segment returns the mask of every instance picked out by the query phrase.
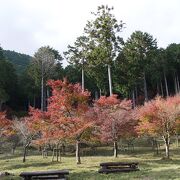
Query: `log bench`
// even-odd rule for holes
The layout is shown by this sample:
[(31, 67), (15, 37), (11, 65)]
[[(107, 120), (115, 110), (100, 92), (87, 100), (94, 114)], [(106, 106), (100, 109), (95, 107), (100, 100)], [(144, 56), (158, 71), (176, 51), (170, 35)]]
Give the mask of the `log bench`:
[(50, 171), (44, 171), (28, 172), (23, 172), (19, 175), (24, 178), (24, 180), (44, 179), (45, 180), (55, 179), (62, 180), (62, 179), (65, 180), (66, 178), (65, 174), (66, 175), (69, 175), (69, 171), (67, 170), (54, 170)]
[(98, 172), (100, 173), (104, 173), (109, 174), (107, 173), (121, 172), (125, 172), (136, 171), (140, 170), (138, 168), (138, 163), (136, 162), (108, 162), (104, 163), (100, 163), (101, 169), (100, 168)]

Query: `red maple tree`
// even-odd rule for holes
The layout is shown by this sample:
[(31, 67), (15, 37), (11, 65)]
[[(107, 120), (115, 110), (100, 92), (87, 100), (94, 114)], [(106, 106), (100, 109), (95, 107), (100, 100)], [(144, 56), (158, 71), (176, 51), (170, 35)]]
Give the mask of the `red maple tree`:
[(96, 124), (98, 128), (99, 132), (98, 134), (101, 140), (105, 142), (113, 142), (114, 146), (114, 157), (117, 157), (118, 146), (117, 143), (118, 140), (123, 137), (130, 137), (136, 135), (135, 128), (136, 123), (137, 122), (132, 119), (132, 105), (130, 100), (122, 100), (122, 101), (117, 98), (117, 95), (113, 95), (108, 97), (103, 96), (99, 97), (101, 98), (95, 102), (95, 110), (98, 116), (96, 123)]
[(162, 97), (157, 97), (157, 98), (144, 104), (144, 105), (137, 109), (136, 113), (136, 117), (139, 121), (138, 127), (137, 128), (137, 132), (140, 134), (147, 134), (151, 136), (160, 137), (164, 140), (166, 152), (166, 156), (164, 157), (169, 158), (170, 156), (169, 152), (170, 144), (170, 140), (172, 135), (177, 134), (180, 129), (180, 95), (178, 95), (173, 97), (169, 97), (166, 99), (160, 98)]
[(57, 147), (64, 139), (72, 139), (76, 140), (76, 160), (78, 164), (81, 163), (79, 150), (79, 146), (81, 138), (84, 132), (88, 129), (93, 125), (93, 120), (92, 115), (93, 117), (92, 109), (89, 105), (90, 93), (87, 91), (82, 91), (80, 84), (74, 84), (69, 83), (65, 78), (63, 81), (59, 80), (55, 81), (49, 79), (48, 84), (51, 88), (52, 92), (52, 96), (48, 99), (48, 103), (47, 112), (42, 112), (41, 110), (30, 108), (29, 114), (30, 116), (25, 118), (28, 119), (27, 124), (29, 130), (32, 134), (39, 131), (40, 137), (39, 139), (36, 139), (36, 143), (45, 144), (51, 141), (55, 143)]
[(69, 83), (65, 78), (64, 81), (59, 80), (55, 81), (51, 80), (48, 83), (52, 90), (52, 95), (49, 99), (48, 109), (47, 112), (50, 118), (48, 120), (48, 128), (44, 131), (44, 135), (48, 137), (57, 138), (55, 139), (60, 140), (66, 138), (74, 138), (76, 141), (76, 161), (78, 164), (81, 163), (79, 149), (79, 144), (83, 133), (89, 128), (93, 125), (93, 120), (90, 106), (89, 105), (90, 92), (86, 91), (82, 91), (81, 86), (78, 84), (72, 85), (74, 84)]

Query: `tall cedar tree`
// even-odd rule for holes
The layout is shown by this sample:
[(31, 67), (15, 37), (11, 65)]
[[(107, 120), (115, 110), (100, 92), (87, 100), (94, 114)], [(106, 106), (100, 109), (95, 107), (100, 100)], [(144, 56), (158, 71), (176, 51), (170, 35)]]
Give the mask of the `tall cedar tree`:
[(81, 36), (77, 38), (74, 44), (74, 46), (72, 46), (68, 45), (68, 51), (66, 52), (64, 52), (64, 54), (69, 63), (74, 65), (80, 68), (82, 71), (81, 75), (82, 79), (81, 86), (82, 84), (82, 88), (83, 92), (85, 88), (84, 79), (84, 73), (85, 67), (87, 63), (86, 60), (87, 62), (87, 54), (89, 50), (88, 51), (89, 47), (88, 49), (88, 43), (89, 39), (85, 36)]
[(139, 82), (139, 80), (143, 79), (144, 89), (144, 93), (145, 101), (148, 101), (147, 81), (147, 75), (151, 70), (152, 61), (154, 57), (157, 48), (157, 44), (156, 39), (153, 39), (153, 36), (145, 32), (145, 33), (140, 31), (136, 31), (132, 33), (132, 34), (125, 44), (123, 48), (123, 55), (125, 56), (126, 62), (122, 68), (123, 68), (129, 77), (128, 78), (131, 83), (132, 88), (136, 86)]
[(96, 69), (99, 65), (108, 67), (109, 90), (111, 96), (113, 94), (112, 89), (111, 68), (113, 64), (114, 59), (116, 58), (117, 54), (120, 49), (120, 45), (122, 44), (122, 38), (119, 37), (118, 34), (122, 29), (124, 24), (121, 20), (119, 23), (111, 12), (114, 9), (103, 5), (98, 7), (98, 9), (96, 13), (91, 13), (94, 15), (95, 19), (91, 21), (88, 21), (88, 22), (85, 28), (85, 32), (87, 36), (89, 39), (89, 47), (91, 47), (91, 51), (88, 56), (89, 60), (88, 58), (89, 67), (94, 67), (89, 69), (90, 70)]

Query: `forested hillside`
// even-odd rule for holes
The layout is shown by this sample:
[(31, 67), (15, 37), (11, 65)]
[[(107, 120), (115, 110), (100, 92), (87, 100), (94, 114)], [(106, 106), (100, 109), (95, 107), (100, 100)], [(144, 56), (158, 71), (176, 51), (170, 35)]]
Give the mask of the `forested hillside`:
[(17, 72), (17, 74), (19, 74), (23, 72), (26, 68), (27, 66), (30, 62), (31, 56), (24, 54), (19, 53), (14, 51), (7, 50), (3, 50), (3, 53), (6, 59), (8, 59), (14, 66)]

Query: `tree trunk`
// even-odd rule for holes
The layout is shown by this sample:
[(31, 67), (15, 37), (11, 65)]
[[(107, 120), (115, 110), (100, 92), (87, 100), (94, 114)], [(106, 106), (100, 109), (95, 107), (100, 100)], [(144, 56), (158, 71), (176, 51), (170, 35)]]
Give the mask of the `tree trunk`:
[(85, 89), (84, 84), (84, 68), (82, 64), (82, 91), (83, 93)]
[(166, 158), (169, 159), (170, 158), (169, 149), (169, 145), (170, 144), (166, 143)]
[(139, 102), (138, 101), (138, 95), (137, 84), (135, 87), (135, 94), (136, 100), (136, 104), (137, 106)]
[(98, 100), (98, 93), (99, 92), (95, 91), (95, 100)]
[(159, 88), (159, 84), (157, 82), (157, 96), (159, 96), (160, 92)]
[(117, 158), (118, 152), (118, 148), (117, 141), (114, 141), (114, 158)]
[(44, 111), (44, 78), (42, 73), (41, 82), (41, 111)]
[(156, 139), (153, 139), (154, 148), (156, 149), (156, 153), (158, 156), (159, 152), (159, 148), (158, 143)]
[(24, 147), (23, 160), (23, 162), (26, 162), (27, 149), (30, 143), (27, 143)]
[(76, 140), (76, 162), (77, 164), (81, 164), (80, 154), (80, 150), (79, 146), (80, 142), (79, 140)]
[(177, 133), (176, 136), (176, 146), (179, 147), (179, 137)]
[(149, 101), (148, 100), (148, 96), (147, 89), (146, 76), (144, 71), (143, 75), (144, 85), (144, 90), (145, 102)]
[(59, 148), (57, 143), (56, 145), (56, 160), (58, 163), (59, 159)]
[(178, 92), (177, 81), (175, 73), (174, 74), (174, 82), (175, 94), (179, 93)]
[(170, 157), (169, 149), (170, 143), (170, 139), (167, 135), (167, 137), (163, 137), (165, 144), (165, 155), (166, 159), (169, 159)]
[(14, 156), (15, 153), (15, 149), (17, 148), (13, 147), (12, 148), (12, 153)]
[(100, 97), (102, 96), (102, 92), (101, 89), (99, 89)]
[(134, 109), (136, 105), (135, 98), (135, 94), (133, 89), (132, 94), (132, 101), (133, 109)]
[(177, 84), (178, 93), (180, 93), (180, 87), (178, 75), (176, 76)]
[(112, 85), (111, 72), (111, 67), (112, 66), (108, 65), (108, 72), (109, 86), (109, 92), (111, 97), (113, 93), (112, 90)]
[(165, 73), (164, 71), (164, 79), (166, 91), (167, 98), (169, 95), (168, 87), (167, 80)]
[(162, 81), (160, 82), (161, 92), (161, 96), (163, 97), (164, 96), (163, 89)]
[(65, 150), (65, 146), (63, 142), (62, 147), (62, 155), (65, 155), (66, 151)]

